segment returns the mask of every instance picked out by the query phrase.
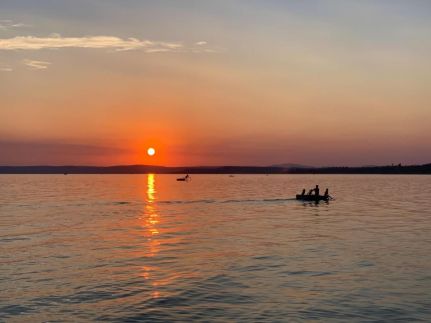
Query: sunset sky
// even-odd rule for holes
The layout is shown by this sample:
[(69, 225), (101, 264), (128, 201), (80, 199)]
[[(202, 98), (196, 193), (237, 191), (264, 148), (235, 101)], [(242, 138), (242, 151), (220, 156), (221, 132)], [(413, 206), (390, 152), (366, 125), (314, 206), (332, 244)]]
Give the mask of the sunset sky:
[[(111, 165), (115, 164), (196, 165), (267, 165), (283, 163), (299, 163), (316, 166), (335, 165), (376, 165), (396, 163), (412, 164), (431, 163), (431, 0), (350, 0), (294, 1), (270, 0), (219, 1), (63, 0), (1, 0), (0, 8), (0, 165)], [(146, 154), (148, 147), (154, 147), (157, 153), (151, 157)]]

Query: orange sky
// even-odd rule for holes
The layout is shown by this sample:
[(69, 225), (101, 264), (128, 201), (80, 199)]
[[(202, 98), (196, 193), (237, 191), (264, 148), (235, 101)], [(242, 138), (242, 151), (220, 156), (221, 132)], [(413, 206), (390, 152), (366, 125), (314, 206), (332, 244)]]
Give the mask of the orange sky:
[[(321, 1), (317, 2), (243, 1), (195, 1), (146, 3), (128, 0), (120, 5), (110, 1), (96, 4), (40, 1), (2, 2), (0, 12), (0, 165), (55, 164), (107, 165), (118, 164), (199, 165), (267, 165), (290, 162), (311, 165), (360, 165), (398, 163), (425, 163), (431, 161), (429, 122), (431, 118), (429, 85), (431, 81), (431, 39), (430, 4), (422, 1)], [(149, 146), (155, 146), (157, 153), (152, 159), (144, 153)]]

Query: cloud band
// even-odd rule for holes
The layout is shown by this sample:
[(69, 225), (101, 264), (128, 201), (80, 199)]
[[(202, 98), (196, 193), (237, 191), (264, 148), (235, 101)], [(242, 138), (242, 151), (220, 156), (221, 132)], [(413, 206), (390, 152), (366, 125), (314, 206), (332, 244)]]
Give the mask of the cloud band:
[(47, 68), (51, 63), (49, 62), (41, 61), (26, 59), (22, 62), (27, 66), (32, 69), (38, 70), (42, 70)]
[(71, 48), (92, 48), (96, 49), (105, 48), (117, 50), (132, 50), (141, 49), (147, 52), (163, 52), (178, 51), (183, 49), (183, 45), (179, 43), (164, 42), (145, 40), (141, 40), (134, 38), (123, 39), (115, 36), (96, 36), (74, 37), (62, 37), (58, 35), (50, 37), (20, 36), (4, 39), (0, 39), (0, 50), (35, 50), (48, 49)]

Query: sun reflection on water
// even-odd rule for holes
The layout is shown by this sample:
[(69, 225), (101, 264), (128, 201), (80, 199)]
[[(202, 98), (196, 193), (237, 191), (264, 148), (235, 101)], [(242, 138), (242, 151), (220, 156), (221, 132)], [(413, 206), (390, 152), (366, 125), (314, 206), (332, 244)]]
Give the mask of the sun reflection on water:
[(154, 174), (148, 174), (147, 177), (146, 203), (145, 208), (145, 226), (148, 230), (147, 232), (149, 244), (149, 252), (148, 256), (153, 257), (159, 252), (160, 243), (155, 237), (160, 234), (159, 230), (156, 226), (160, 223), (159, 217), (155, 203), (156, 201), (155, 176)]
[[(144, 234), (147, 239), (147, 248), (146, 257), (154, 257), (160, 252), (160, 241), (157, 239), (160, 232), (157, 226), (160, 221), (156, 205), (156, 180), (154, 174), (147, 174), (147, 183), (144, 214), (144, 226), (145, 230)], [(160, 298), (160, 293), (158, 286), (157, 281), (155, 276), (158, 268), (151, 266), (143, 266), (141, 275), (144, 279), (149, 281), (154, 290), (150, 293), (152, 298)]]
[[(143, 221), (144, 221), (142, 225), (144, 229), (143, 235), (146, 239), (144, 252), (145, 257), (152, 258), (157, 257), (161, 251), (162, 244), (168, 242), (162, 238), (162, 233), (167, 233), (166, 228), (161, 233), (160, 225), (162, 220), (159, 213), (157, 202), (156, 175), (154, 174), (147, 174), (147, 183), (145, 195), (145, 204)], [(157, 266), (146, 265), (141, 267), (142, 270), (140, 276), (144, 278), (152, 289), (150, 294), (152, 298), (158, 298), (166, 296), (165, 287), (173, 284), (178, 280), (193, 277), (195, 274), (180, 272), (171, 272), (165, 268)], [(178, 237), (168, 239), (170, 243), (179, 243), (180, 239)], [(172, 233), (180, 230), (180, 226), (175, 228), (171, 228), (168, 232)]]

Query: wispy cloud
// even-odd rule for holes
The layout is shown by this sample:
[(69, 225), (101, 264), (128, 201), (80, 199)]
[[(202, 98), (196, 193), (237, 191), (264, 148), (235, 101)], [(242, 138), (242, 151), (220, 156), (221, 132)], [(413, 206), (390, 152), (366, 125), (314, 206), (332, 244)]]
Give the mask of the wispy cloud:
[(111, 49), (118, 51), (138, 50), (142, 50), (147, 53), (174, 52), (212, 53), (221, 52), (221, 50), (208, 48), (206, 41), (199, 41), (190, 46), (186, 46), (179, 42), (170, 42), (146, 40), (142, 40), (135, 38), (121, 38), (113, 36), (95, 36), (73, 37), (63, 37), (58, 34), (54, 33), (46, 37), (24, 36), (18, 36), (11, 38), (0, 38), (0, 50), (35, 50), (50, 49), (73, 48)]
[(6, 19), (2, 19), (4, 20), (0, 20), (0, 30), (6, 30), (18, 28), (25, 27), (29, 27), (29, 25), (25, 25), (27, 24), (13, 22), (12, 20)]
[(216, 48), (212, 47), (212, 48), (208, 46), (208, 42), (204, 41), (197, 41), (199, 42), (195, 42), (192, 47), (189, 48), (189, 51), (193, 53), (221, 53), (226, 52), (226, 49), (225, 48), (217, 47)]
[(36, 70), (41, 70), (46, 69), (51, 63), (49, 62), (41, 61), (26, 59), (22, 61), (24, 62), (23, 63), (30, 68)]
[(14, 70), (10, 67), (0, 67), (0, 72), (10, 72)]
[(147, 52), (161, 52), (180, 51), (184, 49), (184, 47), (181, 43), (143, 40), (132, 38), (123, 39), (115, 36), (96, 36), (74, 37), (63, 37), (57, 34), (53, 34), (48, 37), (20, 36), (4, 39), (0, 39), (0, 50), (33, 50), (48, 49), (71, 48), (92, 48), (96, 49), (101, 48), (106, 48), (121, 51), (139, 49), (141, 49)]

